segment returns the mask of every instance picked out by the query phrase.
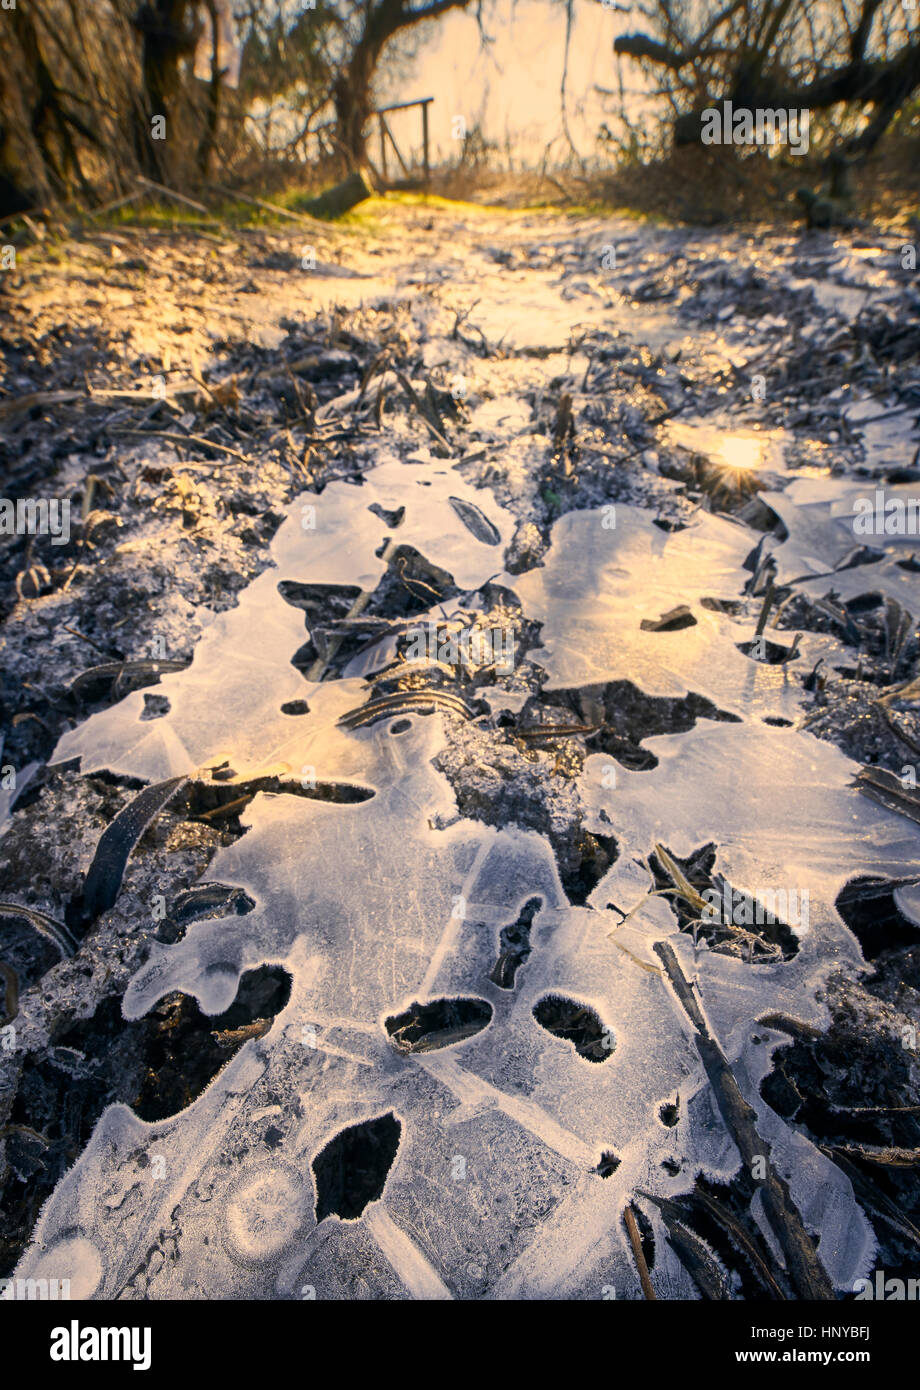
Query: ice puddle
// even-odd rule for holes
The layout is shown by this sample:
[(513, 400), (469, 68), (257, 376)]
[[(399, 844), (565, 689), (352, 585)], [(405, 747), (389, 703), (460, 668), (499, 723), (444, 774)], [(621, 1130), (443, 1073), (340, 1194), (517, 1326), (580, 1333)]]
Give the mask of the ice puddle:
[[(55, 759), (154, 781), (227, 762), (241, 780), (266, 771), (363, 786), (375, 794), (358, 805), (259, 793), (242, 815), (248, 833), (214, 857), (206, 879), (243, 888), (257, 906), (246, 916), (195, 922), (175, 945), (156, 944), (123, 998), (126, 1019), (142, 1018), (170, 990), (193, 995), (210, 1015), (231, 1004), (243, 972), (272, 963), (292, 976), (291, 1000), (265, 1035), (248, 1041), (192, 1106), (152, 1125), (112, 1105), (45, 1208), (16, 1277), (70, 1277), (74, 1296), (177, 1298), (427, 1298), (640, 1296), (620, 1214), (638, 1188), (666, 1197), (688, 1191), (697, 1172), (728, 1181), (741, 1161), (720, 1117), (684, 1016), (660, 972), (652, 943), (668, 937), (728, 1059), (835, 1286), (843, 1291), (871, 1268), (875, 1240), (844, 1175), (762, 1101), (758, 1087), (783, 1036), (756, 1023), (776, 1011), (821, 1026), (827, 1019), (815, 995), (831, 971), (860, 969), (860, 948), (833, 908), (839, 889), (860, 871), (904, 877), (920, 870), (913, 827), (860, 797), (850, 784), (856, 767), (831, 746), (775, 722), (795, 720), (802, 692), (783, 666), (752, 661), (738, 646), (751, 632), (702, 599), (738, 599), (751, 573), (743, 567), (757, 537), (748, 527), (702, 512), (681, 532), (658, 529), (649, 512), (627, 506), (569, 513), (557, 520), (544, 564), (522, 576), (499, 574), (514, 518), (444, 463), (383, 463), (358, 487), (339, 481), (294, 503), (273, 544), (273, 564), (206, 628), (189, 669), (160, 680), (170, 710), (151, 721), (138, 691), (62, 738)], [(400, 715), (348, 733), (336, 721), (371, 695), (365, 677), (393, 652), (384, 643), (355, 676), (310, 683), (290, 663), (306, 638), (303, 614), (278, 594), (281, 582), (374, 587), (384, 572), (383, 541), (411, 544), (468, 592), (497, 576), (541, 627), (549, 689), (627, 678), (650, 695), (702, 694), (742, 722), (699, 721), (690, 731), (648, 740), (659, 761), (652, 771), (626, 771), (599, 754), (587, 758), (581, 782), (592, 830), (617, 837), (618, 858), (583, 908), (568, 904), (548, 842), (540, 834), (457, 819), (452, 789), (431, 763), (450, 735), (448, 715)], [(644, 862), (659, 840), (680, 857), (713, 840), (718, 869), (738, 890), (805, 889), (809, 908), (791, 959), (757, 964), (695, 946), (653, 886)], [(816, 593), (855, 543), (847, 514), (854, 484), (804, 479), (763, 498), (784, 521), (789, 539), (775, 547), (781, 579), (809, 574)], [(875, 586), (918, 612), (918, 575), (899, 566), (896, 540), (877, 562), (832, 576), (843, 596)], [(555, 998), (586, 1007), (603, 1030), (604, 1051), (592, 1060), (537, 1020)], [(457, 1021), (441, 1000), (468, 1001), (465, 1027), (433, 1033), (428, 1051), (397, 1046), (394, 1021), (421, 1005)], [(534, 898), (528, 954), (506, 989), (492, 982), (502, 932)], [(655, 1281), (661, 1297), (699, 1296), (649, 1207), (656, 1238)], [(349, 1162), (371, 1172), (363, 1196), (345, 1198), (330, 1175)], [(679, 631), (643, 630), (641, 623), (687, 603), (695, 622)], [(806, 635), (797, 664), (810, 667), (834, 639)], [(489, 524), (472, 529), (460, 502), (479, 510)], [(660, 1107), (677, 1101), (678, 1124), (665, 1126)], [(605, 1154), (619, 1161), (606, 1177), (596, 1170)], [(291, 717), (281, 707), (297, 700), (310, 712)]]

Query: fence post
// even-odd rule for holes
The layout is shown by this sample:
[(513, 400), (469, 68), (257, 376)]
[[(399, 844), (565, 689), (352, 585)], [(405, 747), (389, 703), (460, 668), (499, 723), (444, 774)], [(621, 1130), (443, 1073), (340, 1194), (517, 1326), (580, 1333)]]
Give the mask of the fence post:
[(428, 103), (426, 100), (422, 105), (423, 141), (424, 188), (426, 193), (429, 191), (430, 177), (429, 158), (429, 134)]
[(382, 113), (378, 113), (380, 148), (381, 172), (384, 180), (388, 180), (386, 145), (386, 127), (384, 117)]
[(404, 111), (416, 106), (422, 106), (423, 161), (424, 188), (426, 193), (430, 190), (430, 139), (428, 105), (434, 100), (433, 96), (406, 102), (395, 103), (378, 109), (370, 114), (377, 116), (379, 125), (381, 160), (381, 174), (384, 179), (388, 179), (386, 148), (386, 140), (389, 139), (406, 179), (410, 179), (410, 171), (401, 153), (386, 119), (386, 115), (393, 111)]

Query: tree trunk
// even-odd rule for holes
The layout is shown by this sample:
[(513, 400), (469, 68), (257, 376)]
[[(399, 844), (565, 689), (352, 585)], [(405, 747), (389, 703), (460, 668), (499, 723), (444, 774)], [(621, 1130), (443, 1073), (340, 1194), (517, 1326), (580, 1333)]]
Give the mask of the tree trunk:
[(12, 143), (4, 126), (0, 122), (0, 218), (5, 218), (15, 213), (31, 210), (36, 204), (36, 197), (27, 191), (25, 171), (18, 166), (13, 156)]
[(83, 172), (74, 138), (75, 131), (92, 143), (98, 143), (93, 132), (82, 119), (63, 105), (63, 91), (58, 87), (46, 60), (32, 14), (18, 7), (10, 13), (13, 31), (17, 38), (28, 78), (34, 86), (36, 95), (29, 110), (29, 121), (32, 135), (41, 157), (43, 181), (57, 194), (70, 197), (74, 175), (87, 200), (93, 201), (93, 192)]
[(220, 66), (220, 52), (219, 21), (216, 0), (205, 0), (212, 27), (212, 42), (211, 75), (208, 89), (204, 129), (197, 149), (196, 162), (199, 175), (204, 179), (208, 177), (216, 144), (220, 115), (220, 108), (223, 80), (223, 71)]
[[(169, 126), (175, 115), (175, 100), (179, 87), (179, 61), (195, 49), (197, 30), (190, 21), (192, 17), (190, 0), (153, 0), (139, 6), (132, 23), (142, 36), (142, 52), (141, 56), (143, 96), (137, 107), (134, 122), (134, 141), (138, 159), (145, 174), (161, 182), (168, 182), (173, 153), (176, 149), (175, 132)], [(166, 121), (165, 139), (154, 138), (152, 123), (155, 117), (164, 117)]]
[(350, 169), (359, 169), (366, 164), (366, 141), (364, 129), (373, 110), (371, 87), (377, 63), (387, 42), (399, 31), (437, 17), (454, 8), (464, 8), (470, 0), (429, 0), (426, 4), (409, 9), (409, 0), (368, 0), (364, 31), (354, 48), (348, 61), (333, 83), (332, 97), (336, 120), (336, 136), (338, 145)]
[[(38, 199), (30, 188), (30, 173), (17, 153), (8, 123), (0, 114), (0, 217), (5, 218), (16, 212), (26, 211), (36, 206)], [(0, 113), (9, 109), (7, 104), (10, 99), (10, 86), (6, 77), (6, 62), (10, 52), (5, 46), (0, 58)]]
[(364, 131), (373, 109), (370, 89), (376, 60), (360, 43), (346, 68), (336, 78), (333, 89), (333, 103), (335, 112), (337, 141), (350, 170), (360, 169), (366, 162), (366, 140)]

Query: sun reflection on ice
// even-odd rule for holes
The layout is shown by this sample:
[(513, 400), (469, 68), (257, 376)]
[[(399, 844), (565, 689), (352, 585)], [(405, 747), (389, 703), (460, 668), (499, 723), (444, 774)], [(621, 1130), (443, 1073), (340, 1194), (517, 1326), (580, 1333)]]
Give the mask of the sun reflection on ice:
[(723, 429), (711, 423), (674, 422), (669, 429), (670, 442), (705, 455), (716, 465), (731, 473), (741, 474), (763, 470), (785, 472), (785, 448), (787, 433), (782, 429)]

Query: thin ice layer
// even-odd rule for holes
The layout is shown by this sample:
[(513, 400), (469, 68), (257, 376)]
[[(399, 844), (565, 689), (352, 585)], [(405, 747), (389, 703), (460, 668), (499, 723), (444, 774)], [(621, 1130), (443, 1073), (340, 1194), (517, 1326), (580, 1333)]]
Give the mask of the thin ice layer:
[[(361, 770), (349, 751), (354, 746), (333, 728), (336, 718), (362, 699), (353, 685), (348, 695), (304, 680), (290, 660), (307, 639), (303, 613), (278, 596), (279, 583), (346, 585), (372, 591), (388, 566), (378, 554), (386, 541), (421, 549), (427, 558), (451, 574), (460, 588), (475, 588), (500, 571), (502, 551), (511, 536), (512, 518), (485, 491), (472, 489), (448, 468), (390, 463), (370, 471), (363, 486), (332, 482), (320, 496), (305, 493), (294, 502), (271, 547), (275, 567), (262, 573), (241, 593), (238, 605), (216, 617), (199, 640), (190, 670), (164, 675), (156, 688), (171, 704), (168, 713), (156, 720), (145, 719), (145, 693), (136, 690), (113, 708), (93, 716), (60, 740), (52, 761), (80, 758), (84, 773), (104, 768), (154, 781), (228, 761), (240, 776), (313, 765), (327, 769), (334, 749), (337, 771), (347, 779)], [(485, 515), (499, 537), (494, 545), (475, 538), (450, 501), (453, 496)], [(283, 704), (306, 700), (315, 715), (308, 727), (281, 712)]]
[[(684, 1192), (699, 1170), (728, 1180), (740, 1159), (720, 1119), (686, 1026), (656, 968), (653, 940), (672, 937), (808, 1223), (822, 1234), (822, 1259), (840, 1288), (865, 1269), (872, 1240), (845, 1178), (765, 1107), (757, 1092), (778, 1034), (751, 1041), (750, 1021), (771, 1010), (822, 1022), (815, 992), (833, 966), (860, 967), (859, 948), (832, 908), (837, 891), (856, 866), (912, 863), (912, 844), (895, 817), (881, 816), (847, 786), (853, 765), (813, 739), (745, 722), (651, 740), (660, 765), (651, 773), (621, 773), (610, 790), (606, 759), (588, 759), (584, 790), (597, 833), (615, 835), (620, 857), (585, 909), (567, 904), (549, 845), (540, 835), (457, 820), (452, 793), (430, 764), (446, 737), (441, 718), (402, 718), (349, 734), (336, 723), (367, 691), (360, 678), (306, 685), (289, 663), (304, 638), (303, 617), (279, 596), (279, 580), (373, 586), (385, 563), (375, 553), (387, 535), (415, 546), (469, 588), (490, 578), (501, 550), (471, 535), (450, 496), (475, 504), (504, 541), (508, 518), (432, 465), (378, 469), (363, 488), (342, 484), (294, 507), (272, 548), (277, 568), (260, 576), (204, 634), (191, 669), (163, 680), (171, 711), (156, 722), (141, 721), (142, 697), (133, 695), (62, 740), (58, 755), (152, 779), (227, 759), (239, 775), (271, 768), (361, 784), (375, 795), (361, 804), (334, 805), (283, 795), (259, 795), (244, 814), (249, 833), (214, 858), (207, 878), (244, 888), (256, 906), (247, 916), (195, 922), (177, 945), (156, 947), (128, 986), (123, 1011), (139, 1019), (172, 990), (194, 996), (211, 1015), (228, 1007), (246, 970), (273, 963), (292, 975), (291, 1001), (264, 1037), (250, 1041), (186, 1112), (149, 1126), (119, 1105), (104, 1113), (84, 1154), (55, 1192), (20, 1268), (26, 1275), (56, 1253), (96, 1296), (295, 1296), (306, 1286), (322, 1297), (587, 1296), (604, 1280), (635, 1286), (617, 1216), (634, 1190)], [(607, 512), (573, 513), (557, 522), (544, 568), (507, 580), (542, 627), (551, 685), (628, 678), (652, 695), (698, 692), (743, 715), (788, 709), (793, 688), (782, 670), (752, 662), (739, 651), (740, 628), (699, 601), (741, 592), (752, 539), (744, 527), (704, 514), (680, 533), (659, 530), (645, 511), (619, 506), (613, 528)], [(738, 889), (796, 883), (809, 889), (810, 916), (792, 961), (760, 967), (711, 954), (695, 959), (662, 900), (650, 900), (620, 933), (610, 902), (630, 908), (650, 886), (638, 863), (661, 837), (676, 854), (715, 839), (720, 869)], [(315, 1162), (343, 1131), (391, 1116), (400, 1140), (380, 1195), (355, 1220), (316, 1216)], [(402, 1052), (387, 1034), (386, 1019), (454, 997), (482, 1001), (487, 1026), (432, 1050)], [(558, 1000), (595, 1018), (610, 1046), (592, 1061), (542, 1023)], [(528, 955), (509, 990), (492, 981), (503, 929), (536, 897)], [(677, 632), (643, 631), (641, 623), (681, 603), (691, 605), (696, 625)], [(661, 1101), (678, 1095), (686, 1122), (672, 1130), (660, 1124)], [(300, 695), (311, 710), (292, 720), (280, 707)], [(595, 1171), (604, 1152), (619, 1159), (610, 1177)]]
[[(719, 708), (739, 714), (790, 717), (796, 710), (802, 691), (787, 675), (795, 663), (785, 667), (754, 661), (739, 651), (739, 644), (752, 641), (753, 631), (700, 604), (702, 597), (737, 598), (750, 576), (742, 566), (753, 548), (750, 530), (708, 513), (701, 513), (684, 529), (676, 532), (659, 529), (647, 511), (626, 505), (601, 510), (567, 513), (554, 525), (552, 545), (543, 567), (507, 581), (519, 595), (528, 614), (543, 623), (543, 650), (534, 656), (549, 672), (548, 690), (604, 681), (630, 680), (651, 696), (683, 696), (692, 691), (710, 698)], [(656, 620), (679, 605), (689, 605), (696, 624), (674, 632), (642, 630), (642, 619)], [(827, 644), (806, 635), (798, 662), (812, 665)]]

